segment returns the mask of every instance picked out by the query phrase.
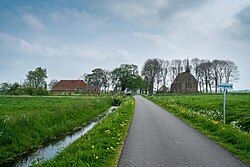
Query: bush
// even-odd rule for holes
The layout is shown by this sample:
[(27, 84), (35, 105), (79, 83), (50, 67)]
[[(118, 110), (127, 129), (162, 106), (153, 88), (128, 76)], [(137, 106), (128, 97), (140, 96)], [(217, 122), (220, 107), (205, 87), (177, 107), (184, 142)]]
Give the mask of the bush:
[(121, 96), (114, 96), (112, 99), (112, 105), (115, 106), (119, 106), (123, 101), (123, 97)]
[(23, 91), (24, 93), (22, 94), (35, 95), (48, 95), (49, 94), (48, 90), (47, 90), (43, 88), (39, 88), (27, 87), (22, 89), (25, 91)]

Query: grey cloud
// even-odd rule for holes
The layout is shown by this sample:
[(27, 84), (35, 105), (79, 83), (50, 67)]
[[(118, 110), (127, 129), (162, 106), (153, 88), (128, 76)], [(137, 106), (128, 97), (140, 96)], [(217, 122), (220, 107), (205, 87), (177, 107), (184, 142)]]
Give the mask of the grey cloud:
[(163, 20), (165, 20), (172, 17), (177, 13), (183, 11), (195, 8), (200, 6), (206, 3), (208, 1), (206, 0), (169, 0), (161, 10), (159, 10), (159, 18)]
[(250, 41), (250, 6), (246, 7), (239, 12), (237, 16), (239, 23), (239, 27), (240, 37), (246, 40)]
[(233, 25), (224, 30), (224, 35), (230, 39), (231, 40), (236, 40), (240, 42), (240, 43), (244, 43), (244, 42), (248, 44), (250, 41), (250, 6), (246, 6), (246, 7), (240, 10), (234, 17), (235, 21)]
[(241, 23), (241, 24), (245, 25), (249, 27), (250, 25), (250, 6), (248, 6), (246, 7), (239, 12), (238, 15), (237, 15)]

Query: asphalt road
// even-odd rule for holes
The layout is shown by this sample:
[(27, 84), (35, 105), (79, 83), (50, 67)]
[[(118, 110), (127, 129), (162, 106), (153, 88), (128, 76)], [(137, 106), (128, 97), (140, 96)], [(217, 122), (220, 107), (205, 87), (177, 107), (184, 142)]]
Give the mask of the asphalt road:
[(135, 96), (135, 101), (136, 99), (134, 116), (118, 165), (120, 167), (192, 167), (231, 167), (248, 166), (242, 162), (224, 149), (194, 129), (187, 125), (171, 114), (167, 112), (153, 103), (140, 96)]

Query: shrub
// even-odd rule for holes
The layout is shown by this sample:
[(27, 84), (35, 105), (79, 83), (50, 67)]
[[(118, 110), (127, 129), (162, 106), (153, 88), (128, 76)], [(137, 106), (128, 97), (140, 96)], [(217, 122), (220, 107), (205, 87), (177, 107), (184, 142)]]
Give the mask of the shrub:
[(114, 96), (112, 99), (112, 105), (115, 106), (119, 106), (123, 101), (123, 97), (121, 96)]

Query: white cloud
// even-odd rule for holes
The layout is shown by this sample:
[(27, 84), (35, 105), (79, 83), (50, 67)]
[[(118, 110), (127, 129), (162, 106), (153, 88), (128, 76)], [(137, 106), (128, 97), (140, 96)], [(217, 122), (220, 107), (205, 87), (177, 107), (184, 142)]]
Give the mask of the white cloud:
[(129, 61), (131, 57), (127, 51), (118, 49), (115, 51), (115, 57), (117, 54), (118, 58), (122, 58), (120, 59), (124, 61)]
[(7, 49), (9, 49), (20, 54), (25, 55), (43, 57), (60, 57), (62, 56), (62, 52), (58, 48), (50, 46), (43, 45), (37, 42), (28, 42), (27, 40), (13, 36), (9, 34), (5, 33), (0, 33), (0, 47)]
[(22, 17), (25, 23), (32, 28), (39, 31), (43, 31), (45, 29), (45, 25), (35, 16), (30, 14), (24, 14)]
[(96, 62), (117, 61), (121, 60), (124, 61), (129, 60), (130, 56), (128, 52), (124, 50), (119, 49), (113, 50), (106, 50), (102, 51), (97, 49), (89, 49), (84, 46), (84, 44), (58, 44), (57, 46), (53, 46), (43, 45), (41, 43), (35, 42), (28, 42), (27, 40), (13, 36), (9, 34), (5, 33), (0, 33), (0, 47), (14, 51), (15, 51), (19, 54), (22, 54), (28, 56), (50, 58), (79, 58), (79, 59), (91, 62)]
[(53, 23), (67, 25), (67, 27), (82, 28), (89, 27), (94, 28), (92, 27), (97, 27), (101, 25), (105, 22), (106, 22), (106, 17), (105, 19), (103, 18), (97, 17), (89, 13), (84, 11), (80, 11), (76, 9), (72, 8), (62, 8), (62, 9), (52, 12), (48, 14)]
[(163, 35), (152, 34), (148, 33), (144, 33), (136, 32), (137, 33), (132, 33), (132, 36), (134, 36), (138, 38), (144, 39), (152, 42), (157, 45), (161, 47), (166, 47), (168, 44), (168, 42), (166, 38), (165, 39)]

